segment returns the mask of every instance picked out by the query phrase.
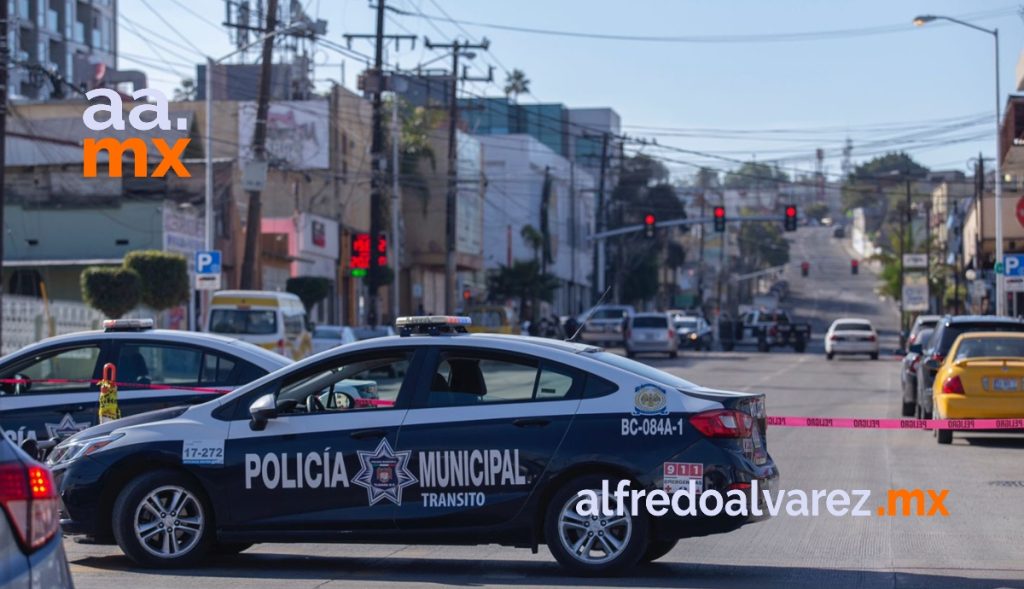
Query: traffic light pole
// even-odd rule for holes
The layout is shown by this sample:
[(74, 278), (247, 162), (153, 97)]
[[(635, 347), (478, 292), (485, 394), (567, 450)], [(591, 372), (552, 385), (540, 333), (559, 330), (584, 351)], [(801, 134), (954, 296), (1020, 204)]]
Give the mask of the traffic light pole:
[[(622, 227), (593, 234), (587, 239), (594, 240), (601, 240), (611, 237), (637, 232), (644, 231), (648, 225), (642, 223)], [(715, 219), (711, 217), (692, 218), (683, 218), (656, 222), (655, 228), (682, 226), (688, 226), (706, 223), (713, 223)], [(727, 223), (748, 221), (753, 222), (785, 222), (785, 215), (748, 215), (750, 216), (732, 217), (725, 219)]]

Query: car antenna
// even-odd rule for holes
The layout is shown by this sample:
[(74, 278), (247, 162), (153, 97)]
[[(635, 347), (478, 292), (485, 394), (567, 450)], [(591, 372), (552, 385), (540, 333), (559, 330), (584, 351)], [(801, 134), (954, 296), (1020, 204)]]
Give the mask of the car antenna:
[(591, 308), (583, 318), (576, 330), (571, 336), (564, 341), (574, 341), (582, 330), (590, 316), (603, 302), (611, 290), (612, 286), (610, 284), (595, 304)]

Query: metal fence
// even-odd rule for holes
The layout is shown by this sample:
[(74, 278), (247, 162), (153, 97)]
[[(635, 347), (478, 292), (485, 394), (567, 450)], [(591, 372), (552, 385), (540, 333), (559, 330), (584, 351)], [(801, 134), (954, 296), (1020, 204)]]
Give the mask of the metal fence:
[[(5, 294), (3, 298), (3, 338), (0, 354), (4, 355), (17, 351), (26, 346), (51, 336), (101, 328), (105, 315), (82, 302), (70, 301), (49, 301), (49, 321), (47, 321), (47, 310), (42, 299), (28, 296), (10, 295)], [(154, 317), (153, 312), (140, 308), (127, 313), (126, 317)]]

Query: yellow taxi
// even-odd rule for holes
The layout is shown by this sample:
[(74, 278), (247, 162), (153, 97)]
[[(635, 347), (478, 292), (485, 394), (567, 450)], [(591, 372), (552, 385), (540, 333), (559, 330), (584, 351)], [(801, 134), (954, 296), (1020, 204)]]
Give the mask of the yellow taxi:
[(472, 323), (466, 330), (472, 333), (518, 334), (520, 329), (516, 321), (514, 311), (502, 305), (479, 305), (467, 309), (466, 314), (471, 318)]
[[(961, 334), (955, 341), (936, 375), (933, 386), (933, 397), (936, 419), (996, 419), (1024, 417), (1024, 333), (994, 332), (975, 332)], [(951, 444), (954, 429), (938, 429), (936, 433), (939, 444)]]

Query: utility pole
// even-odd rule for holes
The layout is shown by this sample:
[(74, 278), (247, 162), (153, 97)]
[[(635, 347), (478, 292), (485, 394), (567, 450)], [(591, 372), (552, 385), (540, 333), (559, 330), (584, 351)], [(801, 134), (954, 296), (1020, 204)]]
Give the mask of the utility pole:
[(400, 134), (398, 94), (393, 92), (392, 102), (391, 138), (392, 146), (392, 177), (390, 245), (392, 249), (391, 256), (394, 274), (392, 286), (392, 320), (398, 317), (400, 312), (400, 298), (401, 264), (399, 256), (401, 251), (401, 233), (399, 229), (400, 209), (401, 204), (399, 174), (400, 170), (399, 153)]
[[(608, 155), (609, 133), (602, 133), (602, 144), (598, 193), (598, 200), (596, 214), (596, 232), (600, 233), (606, 229), (605, 208), (605, 191)], [(595, 242), (594, 265), (593, 279), (595, 286), (592, 299), (595, 303), (605, 290), (606, 254), (606, 239), (602, 239)]]
[(471, 78), (464, 72), (460, 77), (458, 68), (460, 57), (473, 58), (474, 54), (466, 52), (470, 49), (488, 50), (489, 42), (485, 37), (479, 45), (457, 40), (449, 44), (432, 44), (429, 39), (425, 39), (425, 46), (429, 49), (447, 49), (451, 51), (452, 63), (449, 92), (448, 151), (448, 185), (446, 197), (446, 220), (445, 224), (446, 240), (445, 281), (445, 312), (452, 315), (455, 311), (456, 303), (457, 242), (456, 233), (458, 183), (457, 166), (457, 138), (458, 110), (457, 93), (459, 80), (488, 81), (493, 80), (493, 67), (486, 78)]
[[(409, 35), (384, 35), (386, 0), (378, 0), (376, 7), (376, 30), (374, 35), (356, 34), (344, 34), (350, 48), (353, 39), (374, 39), (374, 68), (362, 79), (360, 88), (370, 93), (372, 97), (371, 177), (370, 212), (370, 236), (371, 252), (366, 284), (368, 290), (367, 303), (367, 323), (372, 326), (376, 326), (379, 319), (379, 308), (378, 291), (381, 279), (381, 268), (377, 248), (383, 224), (383, 195), (387, 154), (385, 153), (382, 105), (382, 95), (385, 88), (385, 79), (383, 71), (383, 54), (385, 40), (394, 40), (397, 44), (403, 39), (411, 41), (414, 47), (416, 37)], [(396, 265), (395, 283), (393, 289), (397, 289), (398, 282)], [(392, 227), (392, 238), (397, 234), (397, 227)], [(391, 247), (394, 252), (397, 246), (392, 241)], [(397, 291), (393, 298), (397, 298)]]
[(381, 226), (381, 209), (384, 155), (384, 136), (382, 123), (383, 59), (385, 7), (385, 0), (378, 0), (377, 5), (374, 62), (374, 74), (378, 80), (372, 98), (371, 187), (370, 212), (370, 234), (371, 252), (368, 273), (367, 321), (370, 326), (376, 326), (378, 322), (378, 292), (380, 277), (379, 255), (377, 249)]
[[(8, 86), (9, 40), (8, 36), (9, 2), (0, 2), (0, 274), (2, 274), (5, 238), (3, 209), (5, 202), (5, 193), (6, 183), (5, 178), (6, 156), (5, 148)], [(0, 344), (2, 344), (2, 305), (3, 285), (0, 283)]]
[(899, 276), (900, 308), (900, 332), (899, 337), (900, 345), (900, 349), (905, 349), (906, 343), (906, 333), (905, 302), (903, 294), (903, 289), (905, 278), (905, 273), (904, 260), (906, 251), (906, 239), (907, 225), (910, 219), (911, 209), (912, 204), (911, 199), (911, 185), (912, 181), (908, 175), (905, 181), (906, 192), (905, 203), (900, 212), (900, 254), (899, 265), (900, 271)]
[[(249, 290), (259, 288), (261, 284), (257, 263), (257, 253), (259, 249), (261, 230), (261, 190), (250, 190), (247, 218), (244, 253), (240, 279), (240, 285), (243, 290)], [(265, 162), (266, 158), (265, 150), (267, 117), (269, 106), (273, 60), (274, 37), (268, 36), (263, 40), (260, 84), (258, 92), (257, 112), (252, 145), (252, 156), (256, 162)], [(277, 18), (278, 0), (267, 0), (265, 23), (267, 34), (277, 29)], [(208, 87), (206, 90), (209, 94), (213, 89)]]

